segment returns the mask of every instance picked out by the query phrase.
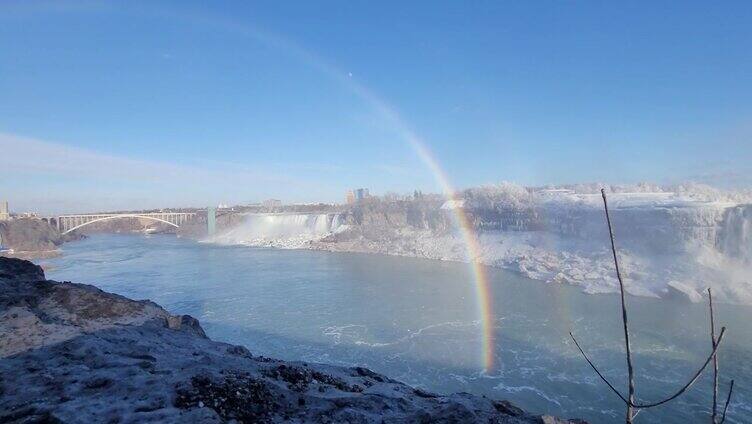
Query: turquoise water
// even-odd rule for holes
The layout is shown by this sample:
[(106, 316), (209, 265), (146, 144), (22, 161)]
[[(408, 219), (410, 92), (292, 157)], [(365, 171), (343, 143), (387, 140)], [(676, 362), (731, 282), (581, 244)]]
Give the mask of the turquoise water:
[[(212, 339), (244, 345), (255, 354), (294, 360), (365, 366), (408, 383), (438, 392), (462, 391), (510, 400), (528, 410), (602, 422), (621, 421), (624, 411), (619, 401), (597, 378), (570, 341), (568, 331), (573, 331), (592, 358), (619, 387), (625, 387), (625, 369), (618, 295), (584, 295), (573, 288), (533, 281), (507, 271), (489, 268), (494, 308), (495, 355), (497, 368), (487, 373), (481, 367), (481, 332), (472, 277), (466, 264), (374, 255), (233, 247), (202, 244), (170, 236), (100, 235), (65, 245), (62, 257), (41, 261), (49, 278), (86, 283), (136, 299), (151, 299), (172, 312), (196, 316)], [(653, 400), (680, 387), (704, 360), (710, 349), (707, 305), (629, 297), (630, 321), (633, 332), (638, 399)], [(717, 304), (717, 322), (730, 328), (720, 352), (721, 394), (724, 398), (729, 377), (736, 378), (735, 395), (727, 422), (752, 422), (750, 401), (752, 345), (751, 307)], [(681, 399), (640, 414), (637, 422), (691, 422), (709, 419), (710, 380), (706, 375)]]

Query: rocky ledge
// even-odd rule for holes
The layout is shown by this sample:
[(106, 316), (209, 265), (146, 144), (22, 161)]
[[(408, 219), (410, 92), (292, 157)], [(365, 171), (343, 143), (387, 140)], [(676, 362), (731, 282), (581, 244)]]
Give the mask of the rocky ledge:
[[(63, 235), (55, 227), (40, 219), (34, 218), (21, 218), (7, 221), (0, 221), (0, 256), (38, 257), (51, 256), (65, 242), (79, 239), (83, 236), (75, 232)], [(2, 248), (11, 249), (3, 252)]]
[(254, 355), (246, 348), (213, 341), (207, 338), (196, 319), (184, 315), (175, 317), (153, 302), (135, 300), (104, 292), (92, 286), (46, 280), (41, 268), (27, 261), (0, 257), (0, 422), (64, 422), (68, 423), (117, 422), (310, 422), (323, 423), (346, 422), (361, 423), (404, 422), (561, 423), (572, 422), (548, 416), (531, 415), (509, 403), (466, 394), (439, 395), (416, 389), (364, 368), (347, 368), (299, 362), (287, 362)]

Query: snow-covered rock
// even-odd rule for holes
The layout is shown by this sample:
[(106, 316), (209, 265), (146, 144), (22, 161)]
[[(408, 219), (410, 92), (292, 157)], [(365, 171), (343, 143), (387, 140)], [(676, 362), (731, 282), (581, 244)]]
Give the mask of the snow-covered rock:
[(669, 297), (677, 297), (686, 299), (693, 303), (698, 303), (703, 301), (703, 296), (699, 293), (692, 287), (688, 284), (682, 282), (676, 281), (670, 281), (667, 285), (667, 291)]

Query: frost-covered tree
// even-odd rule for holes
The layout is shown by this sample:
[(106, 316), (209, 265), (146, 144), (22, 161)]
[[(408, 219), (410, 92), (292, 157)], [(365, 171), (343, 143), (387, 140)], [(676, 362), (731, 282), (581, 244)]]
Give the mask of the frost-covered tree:
[(535, 199), (532, 193), (524, 187), (516, 184), (504, 181), (498, 184), (490, 185), (467, 189), (463, 191), (462, 196), (466, 203), (466, 207), (482, 209), (520, 209), (532, 207)]

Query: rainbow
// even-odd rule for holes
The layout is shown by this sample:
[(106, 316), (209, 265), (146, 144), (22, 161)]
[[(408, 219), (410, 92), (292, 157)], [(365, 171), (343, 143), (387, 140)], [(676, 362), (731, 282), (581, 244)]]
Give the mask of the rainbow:
[[(184, 10), (178, 11), (161, 9), (151, 9), (150, 13), (166, 17), (187, 20), (193, 24), (212, 26), (222, 30), (249, 37), (266, 46), (275, 49), (297, 59), (340, 83), (366, 102), (391, 124), (397, 132), (410, 146), (430, 171), (448, 200), (458, 200), (457, 193), (443, 169), (424, 141), (414, 132), (390, 105), (374, 92), (355, 80), (350, 73), (345, 72), (308, 50), (278, 35), (252, 27), (246, 24), (214, 16), (192, 14)], [(462, 207), (454, 207), (452, 210), (465, 245), (471, 273), (474, 279), (478, 316), (482, 332), (481, 362), (486, 373), (494, 369), (494, 320), (492, 300), (489, 282), (484, 267), (479, 261), (482, 252), (480, 244), (470, 220)]]
[(495, 342), (493, 306), (489, 280), (484, 267), (479, 261), (481, 251), (480, 244), (476, 236), (474, 229), (465, 212), (460, 208), (455, 208), (455, 215), (462, 232), (468, 255), (469, 264), (475, 280), (475, 288), (476, 298), (482, 331), (482, 346), (481, 351), (483, 367), (486, 373), (491, 373), (494, 369), (494, 350)]
[[(493, 306), (489, 280), (484, 267), (480, 262), (482, 251), (481, 246), (473, 226), (463, 207), (454, 204), (453, 211), (457, 226), (460, 230), (465, 245), (471, 273), (474, 278), (476, 299), (482, 335), (481, 344), (481, 359), (485, 373), (490, 373), (494, 368), (494, 349), (495, 343)], [(438, 160), (431, 153), (426, 144), (403, 122), (397, 121), (403, 137), (411, 146), (423, 163), (427, 166), (442, 189), (447, 200), (459, 200), (457, 194), (444, 170), (440, 166)], [(394, 110), (386, 108), (390, 113), (392, 120), (399, 119)], [(386, 107), (382, 105), (382, 109)]]
[[(452, 210), (458, 227), (462, 235), (466, 250), (471, 272), (474, 278), (476, 299), (482, 333), (481, 348), (481, 359), (485, 373), (490, 373), (494, 368), (494, 347), (495, 343), (493, 306), (489, 280), (484, 267), (480, 262), (482, 251), (481, 246), (473, 226), (464, 208), (455, 206)], [(451, 183), (448, 176), (426, 144), (401, 118), (395, 110), (373, 92), (355, 81), (350, 76), (328, 64), (319, 64), (328, 71), (329, 75), (341, 80), (352, 91), (368, 102), (386, 119), (391, 122), (400, 135), (410, 146), (419, 158), (430, 171), (442, 190), (447, 200), (458, 200), (458, 194)]]

